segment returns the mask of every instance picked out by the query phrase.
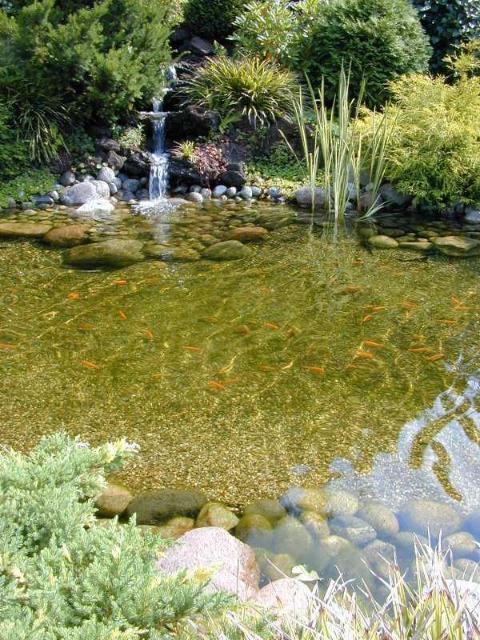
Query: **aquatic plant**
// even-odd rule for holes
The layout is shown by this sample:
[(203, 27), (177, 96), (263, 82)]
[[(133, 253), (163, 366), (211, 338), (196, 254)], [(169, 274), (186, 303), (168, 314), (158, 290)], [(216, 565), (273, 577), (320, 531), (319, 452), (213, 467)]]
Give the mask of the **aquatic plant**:
[(181, 160), (189, 162), (193, 159), (195, 154), (196, 146), (195, 142), (191, 140), (187, 140), (185, 141), (177, 142), (172, 149), (171, 155), (175, 159)]
[(198, 70), (186, 83), (184, 91), (187, 99), (203, 108), (217, 111), (223, 119), (232, 124), (245, 118), (253, 127), (275, 121), (292, 113), (294, 97), (298, 88), (298, 84), (293, 73), (274, 64), (258, 58), (244, 57), (237, 59), (222, 57), (208, 61), (206, 65)]

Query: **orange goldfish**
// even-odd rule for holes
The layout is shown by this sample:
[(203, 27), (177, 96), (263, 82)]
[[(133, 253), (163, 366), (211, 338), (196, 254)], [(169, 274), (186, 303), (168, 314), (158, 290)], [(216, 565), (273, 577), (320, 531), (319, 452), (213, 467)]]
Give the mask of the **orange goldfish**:
[(368, 351), (358, 350), (357, 350), (355, 354), (355, 358), (372, 360), (373, 358), (374, 360), (374, 354)]
[(287, 337), (294, 337), (301, 333), (301, 330), (298, 328), (294, 326), (293, 326), (289, 328), (288, 329), (286, 332)]
[(364, 323), (370, 322), (369, 321), (373, 320), (373, 316), (370, 314), (368, 314), (364, 316), (361, 321), (362, 325)]
[(79, 324), (79, 329), (86, 331), (95, 329), (95, 325), (91, 323), (85, 322), (83, 322)]
[(76, 300), (80, 299), (80, 293), (78, 292), (70, 292), (67, 297), (71, 300)]
[(16, 349), (16, 345), (14, 345), (10, 343), (5, 343), (1, 342), (0, 345), (0, 349), (3, 350), (12, 350)]
[(118, 313), (119, 316), (122, 321), (127, 320), (127, 317), (123, 310), (119, 310)]
[(273, 330), (277, 330), (280, 328), (278, 324), (274, 323), (266, 322), (265, 324), (264, 322), (264, 327)]
[(324, 367), (318, 366), (307, 366), (306, 369), (312, 373), (318, 375), (324, 375), (326, 371)]
[(367, 346), (374, 348), (383, 348), (385, 345), (381, 343), (377, 342), (373, 340), (364, 340), (363, 343), (366, 347)]
[(458, 323), (458, 321), (457, 320), (449, 319), (442, 319), (438, 321), (440, 322), (440, 323), (448, 325), (454, 325)]
[(342, 289), (341, 292), (343, 294), (354, 294), (358, 293), (362, 291), (362, 287), (353, 285), (349, 285)]
[(194, 346), (189, 345), (185, 345), (184, 344), (183, 349), (190, 352), (202, 352), (202, 348)]
[(408, 351), (414, 353), (427, 353), (432, 352), (432, 348), (428, 347), (412, 347), (414, 348), (409, 348)]
[(217, 390), (225, 390), (225, 385), (219, 382), (212, 380), (208, 382), (208, 386), (212, 389)]
[(120, 280), (115, 280), (110, 284), (118, 286), (123, 286), (128, 284), (128, 281), (124, 279), (118, 279)]
[(149, 340), (153, 340), (154, 338), (154, 336), (151, 330), (149, 329), (145, 329), (144, 328), (143, 333)]
[(80, 363), (83, 366), (90, 369), (96, 370), (100, 369), (100, 366), (97, 364), (87, 360), (81, 360)]
[(406, 301), (401, 304), (401, 307), (408, 310), (412, 309), (418, 306), (417, 303)]
[(237, 334), (244, 335), (249, 335), (251, 332), (250, 328), (246, 325), (239, 325), (234, 329)]
[(438, 353), (438, 354), (433, 355), (426, 358), (428, 361), (433, 362), (443, 359), (446, 356), (442, 353)]

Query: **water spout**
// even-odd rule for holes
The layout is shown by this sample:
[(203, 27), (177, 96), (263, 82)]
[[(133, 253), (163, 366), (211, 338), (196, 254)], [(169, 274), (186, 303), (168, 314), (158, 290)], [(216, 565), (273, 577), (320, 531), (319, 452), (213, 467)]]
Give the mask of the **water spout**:
[(162, 111), (163, 100), (157, 99), (153, 99), (153, 106), (152, 122), (153, 130), (153, 142), (152, 161), (150, 169), (149, 190), (149, 196), (150, 200), (160, 200), (165, 198), (167, 190), (169, 157), (165, 150), (165, 135), (166, 113)]

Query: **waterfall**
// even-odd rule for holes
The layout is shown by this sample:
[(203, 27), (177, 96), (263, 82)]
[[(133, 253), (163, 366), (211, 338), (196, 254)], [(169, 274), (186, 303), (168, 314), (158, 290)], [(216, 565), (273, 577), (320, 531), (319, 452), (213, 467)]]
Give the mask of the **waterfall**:
[(150, 200), (163, 200), (166, 196), (168, 176), (168, 167), (169, 159), (168, 155), (165, 151), (165, 126), (167, 113), (162, 111), (163, 104), (163, 100), (153, 99), (153, 106), (152, 120), (153, 132), (153, 142), (152, 161), (150, 169), (149, 186), (149, 196)]

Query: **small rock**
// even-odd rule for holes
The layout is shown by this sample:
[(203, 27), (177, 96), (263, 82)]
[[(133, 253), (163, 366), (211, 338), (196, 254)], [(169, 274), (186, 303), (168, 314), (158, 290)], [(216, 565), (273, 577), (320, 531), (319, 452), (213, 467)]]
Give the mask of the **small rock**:
[(363, 520), (357, 517), (349, 515), (344, 516), (338, 516), (329, 521), (329, 527), (333, 534), (344, 538), (350, 541), (357, 546), (364, 546), (371, 542), (376, 538), (377, 534), (374, 528), (369, 524)]
[(372, 542), (363, 550), (364, 556), (374, 574), (384, 579), (388, 578), (391, 567), (396, 562), (396, 550), (394, 545), (389, 543), (378, 540)]
[(190, 192), (184, 197), (190, 202), (196, 203), (198, 204), (202, 204), (204, 200), (203, 196), (200, 193), (196, 192)]
[(51, 230), (51, 224), (37, 223), (31, 222), (27, 223), (17, 222), (5, 222), (0, 224), (0, 238), (41, 238)]
[(280, 498), (280, 503), (289, 511), (298, 512), (309, 511), (324, 514), (327, 506), (327, 499), (323, 490), (314, 488), (292, 487)]
[(62, 174), (62, 175), (59, 180), (60, 184), (65, 187), (68, 187), (74, 185), (76, 181), (75, 174), (71, 171), (67, 171)]
[(461, 236), (455, 236), (451, 235), (432, 239), (432, 242), (437, 249), (442, 253), (448, 256), (466, 258), (480, 255), (480, 241), (478, 240)]
[(305, 526), (298, 520), (290, 516), (286, 516), (277, 522), (274, 532), (274, 544), (276, 553), (288, 554), (301, 560), (307, 557), (313, 542), (311, 535)]
[(126, 157), (122, 156), (113, 149), (108, 152), (107, 161), (108, 165), (117, 171), (122, 169), (126, 161)]
[(103, 198), (96, 198), (91, 200), (90, 200), (76, 210), (74, 215), (80, 217), (91, 217), (94, 219), (101, 219), (109, 216), (114, 209), (114, 205), (107, 199)]
[(214, 244), (207, 248), (203, 253), (203, 257), (210, 260), (233, 260), (245, 258), (250, 255), (250, 249), (237, 240), (229, 240)]
[(244, 511), (244, 515), (256, 514), (265, 517), (269, 522), (274, 523), (287, 515), (286, 511), (282, 505), (277, 500), (267, 499), (261, 499), (249, 504)]
[(400, 245), (396, 240), (388, 236), (384, 235), (376, 235), (368, 238), (368, 244), (373, 247), (379, 249), (391, 249), (396, 248)]
[(135, 515), (138, 524), (158, 524), (174, 516), (179, 516), (196, 517), (207, 501), (203, 494), (194, 490), (165, 489), (145, 491), (134, 498), (129, 505), (126, 514), (129, 518)]
[[(176, 540), (186, 533), (194, 528), (195, 524), (195, 519), (182, 516), (178, 516), (170, 519), (164, 524), (156, 527), (158, 534), (163, 538), (169, 540)], [(147, 524), (142, 526), (148, 526)]]
[(228, 197), (226, 198), (233, 198), (236, 196), (237, 192), (237, 188), (233, 186), (226, 189), (225, 195)]
[(389, 537), (395, 535), (399, 530), (399, 525), (398, 520), (392, 510), (380, 503), (372, 501), (370, 501), (363, 504), (357, 514), (359, 518), (360, 518), (369, 524), (377, 531), (379, 535), (383, 535)]
[(275, 200), (280, 198), (282, 195), (281, 189), (277, 187), (270, 187), (268, 190), (268, 194), (270, 198), (275, 199)]
[(272, 525), (270, 521), (262, 515), (254, 513), (246, 514), (238, 521), (235, 533), (238, 538), (244, 542), (248, 542), (252, 546), (262, 546), (269, 537), (272, 530)]
[(91, 182), (82, 182), (69, 187), (61, 199), (64, 204), (79, 205), (84, 204), (90, 200), (97, 198), (98, 194), (94, 184)]
[(42, 205), (52, 206), (53, 205), (55, 201), (52, 197), (47, 195), (42, 195), (44, 196), (38, 196), (34, 198), (34, 204), (39, 207)]
[(404, 522), (406, 528), (414, 532), (428, 537), (429, 533), (436, 539), (442, 532), (444, 537), (456, 532), (459, 528), (461, 523), (461, 518), (457, 511), (450, 505), (430, 500), (412, 500), (405, 505), (401, 512), (401, 521)]
[(257, 199), (258, 198), (261, 196), (262, 192), (261, 188), (257, 186), (252, 186), (251, 189), (252, 193), (252, 197)]
[(246, 179), (244, 175), (239, 171), (229, 170), (223, 174), (220, 178), (221, 182), (228, 187), (235, 187), (236, 189), (240, 189), (246, 184)]
[(127, 266), (136, 262), (143, 260), (142, 243), (135, 240), (124, 240), (119, 238), (94, 243), (81, 245), (69, 249), (64, 255), (64, 262), (73, 266), (88, 268), (93, 267), (114, 267), (112, 268)]
[(204, 527), (188, 532), (178, 539), (174, 546), (167, 550), (157, 564), (158, 570), (171, 574), (181, 571), (190, 571), (210, 569), (214, 572), (206, 591), (213, 592), (222, 591), (234, 594), (243, 601), (256, 597), (260, 576), (260, 572), (252, 549), (235, 538), (222, 528)]
[(314, 539), (320, 539), (328, 537), (330, 535), (330, 531), (328, 521), (325, 515), (311, 511), (304, 511), (299, 517), (300, 521), (303, 523)]
[(122, 182), (122, 189), (125, 191), (130, 192), (134, 194), (140, 187), (140, 180), (132, 178), (128, 178)]
[(97, 179), (98, 181), (102, 181), (108, 183), (112, 182), (115, 178), (115, 173), (111, 168), (107, 167), (102, 167), (98, 173), (97, 175)]
[(259, 563), (262, 573), (268, 578), (273, 581), (293, 576), (293, 568), (299, 564), (292, 555), (284, 554), (275, 554), (267, 553)]
[(312, 595), (308, 587), (300, 581), (290, 578), (282, 578), (267, 585), (260, 590), (256, 598), (257, 604), (270, 610), (280, 616), (286, 616), (294, 619), (300, 622), (307, 622), (311, 613), (312, 607)]
[(121, 515), (125, 510), (132, 499), (132, 494), (124, 487), (116, 484), (108, 483), (106, 488), (104, 490), (95, 500), (95, 505), (97, 509), (97, 514), (99, 517), (112, 518)]
[(418, 545), (429, 545), (428, 539), (424, 536), (415, 534), (410, 531), (401, 531), (391, 538), (397, 548), (402, 551), (407, 552), (411, 554)]
[(135, 194), (129, 191), (121, 191), (123, 192), (119, 192), (120, 200), (127, 203), (131, 203), (131, 202), (135, 201)]
[(200, 195), (204, 198), (202, 199), (207, 200), (211, 198), (212, 196), (212, 191), (208, 188), (202, 188), (200, 192)]
[(471, 207), (467, 207), (465, 211), (465, 222), (473, 224), (480, 224), (480, 209), (475, 209)]
[(206, 40), (197, 36), (195, 36), (190, 39), (189, 44), (189, 48), (192, 53), (202, 56), (208, 56), (214, 54), (214, 49), (212, 44)]
[(51, 229), (43, 238), (43, 241), (52, 246), (62, 248), (67, 248), (86, 243), (89, 240), (88, 233), (90, 229), (90, 225), (67, 225)]
[(353, 515), (358, 511), (359, 503), (357, 496), (343, 489), (326, 488), (325, 493), (327, 500), (327, 506), (326, 510), (329, 515), (333, 517), (338, 516)]
[(445, 549), (450, 548), (453, 553), (456, 557), (460, 557), (467, 558), (474, 555), (479, 548), (479, 546), (472, 534), (463, 531), (452, 534), (444, 539), (443, 544)]
[(214, 188), (212, 196), (213, 195), (214, 198), (219, 198), (224, 195), (225, 195), (227, 191), (227, 187), (224, 185), (219, 185)]
[(399, 193), (393, 186), (392, 184), (388, 183), (381, 186), (380, 191), (381, 196), (387, 203), (396, 207), (403, 208), (407, 207), (412, 201), (412, 197), (408, 195)]
[(104, 199), (108, 199), (110, 196), (110, 188), (108, 183), (100, 180), (93, 180), (89, 183), (91, 184), (95, 187), (97, 194), (98, 197)]
[(262, 227), (255, 226), (257, 227), (237, 227), (231, 232), (230, 237), (233, 240), (237, 240), (241, 242), (257, 242), (265, 240), (268, 236), (268, 230)]
[(296, 191), (295, 197), (296, 201), (299, 206), (306, 207), (312, 207), (312, 200), (315, 208), (323, 208), (326, 202), (326, 194), (325, 189), (318, 187), (312, 191), (311, 187), (303, 187)]
[(239, 193), (239, 197), (240, 197), (244, 200), (251, 200), (253, 196), (252, 188), (248, 186), (244, 186)]
[(210, 502), (203, 506), (197, 518), (196, 523), (196, 527), (218, 527), (228, 531), (235, 528), (239, 522), (239, 518), (229, 509), (224, 505), (220, 503)]
[(109, 183), (108, 183), (110, 191), (110, 195), (114, 195), (118, 192), (118, 188), (116, 183), (115, 182), (111, 182)]

